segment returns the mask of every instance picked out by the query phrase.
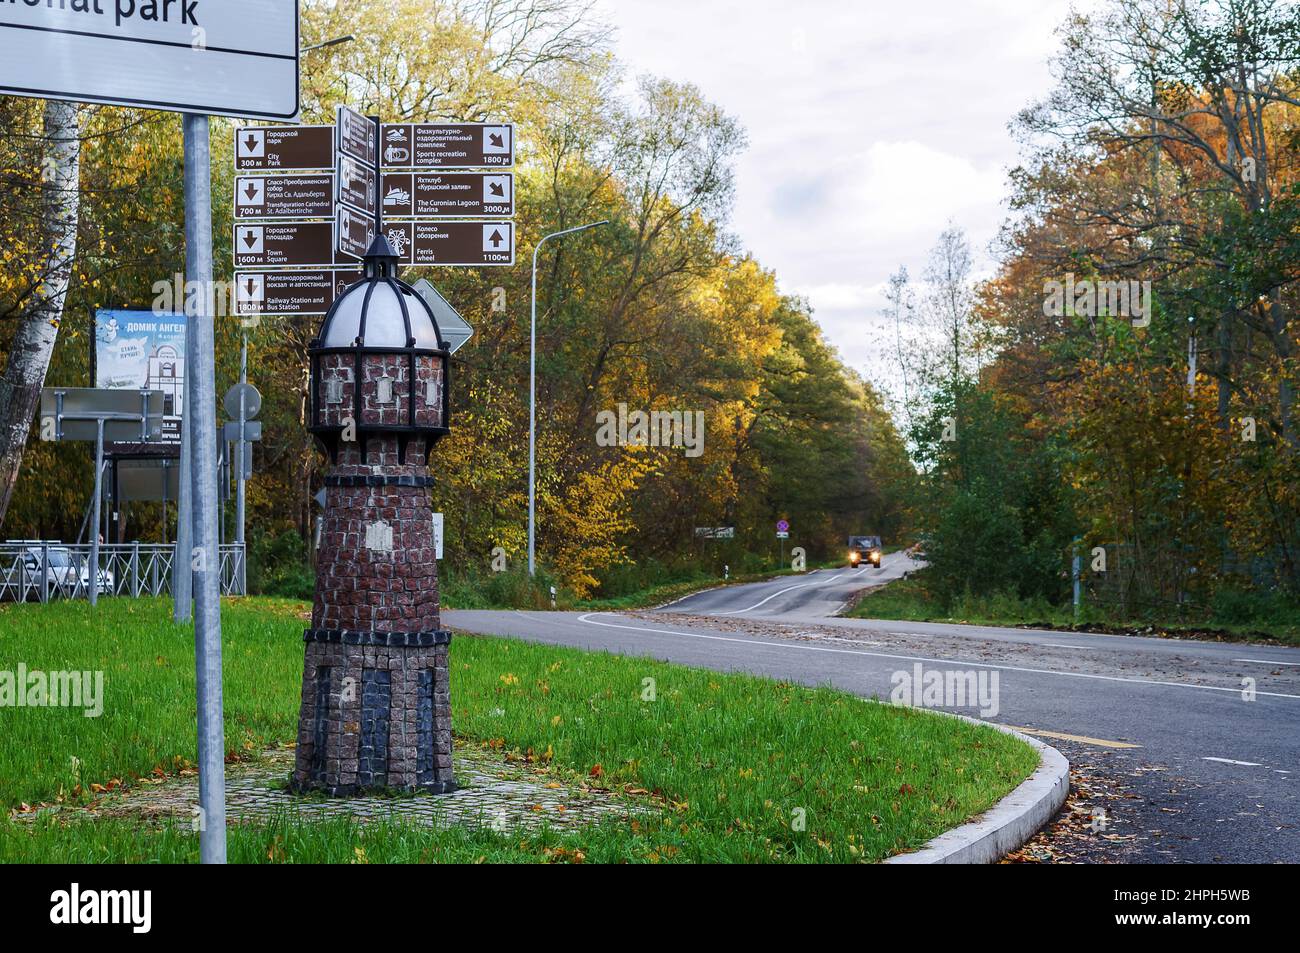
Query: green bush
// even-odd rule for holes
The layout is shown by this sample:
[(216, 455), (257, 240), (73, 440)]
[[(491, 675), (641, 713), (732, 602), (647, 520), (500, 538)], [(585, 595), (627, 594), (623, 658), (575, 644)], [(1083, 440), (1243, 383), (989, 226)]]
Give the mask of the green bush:
[(310, 564), (307, 546), (296, 531), (287, 530), (277, 535), (254, 533), (250, 536), (247, 573), (250, 594), (310, 600), (314, 596), (315, 576)]

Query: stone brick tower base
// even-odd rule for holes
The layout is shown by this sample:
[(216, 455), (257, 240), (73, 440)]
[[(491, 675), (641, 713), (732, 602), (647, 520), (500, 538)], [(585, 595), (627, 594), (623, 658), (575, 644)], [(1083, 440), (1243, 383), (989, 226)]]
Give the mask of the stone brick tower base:
[(396, 438), (370, 438), (365, 458), (356, 444), (340, 447), (337, 464), (326, 478), (326, 500), (311, 628), (307, 630), (302, 699), (295, 767), (291, 787), (346, 797), (370, 789), (446, 793), (457, 789), (453, 775), (448, 659), (450, 633), (439, 628), (437, 576), (423, 441), (412, 441), (400, 457)]

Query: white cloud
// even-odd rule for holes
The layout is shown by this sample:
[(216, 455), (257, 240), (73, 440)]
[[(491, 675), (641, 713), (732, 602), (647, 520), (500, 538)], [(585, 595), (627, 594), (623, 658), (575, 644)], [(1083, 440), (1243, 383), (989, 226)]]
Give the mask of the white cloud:
[(1005, 216), (1006, 172), (1019, 158), (1006, 126), (1016, 113), (1052, 87), (1046, 60), (1057, 46), (1052, 32), (1065, 16), (1068, 0), (939, 0), (904, 5), (893, 0), (809, 0), (796, 5), (784, 0), (600, 0), (599, 11), (618, 31), (616, 50), (633, 73), (652, 73), (695, 83), (706, 96), (737, 117), (749, 132), (751, 146), (737, 164), (737, 200), (730, 226), (766, 267), (774, 268), (784, 290), (808, 296), (828, 337), (851, 365), (870, 369), (881, 355), (883, 283), (901, 264), (919, 278), (929, 250), (949, 220), (967, 230), (982, 273), (993, 267), (985, 252)]

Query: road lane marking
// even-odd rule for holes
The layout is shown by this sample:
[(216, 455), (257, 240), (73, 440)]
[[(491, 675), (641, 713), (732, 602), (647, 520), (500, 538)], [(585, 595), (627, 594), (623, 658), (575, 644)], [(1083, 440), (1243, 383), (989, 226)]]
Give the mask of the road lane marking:
[(1036, 643), (1042, 647), (1055, 647), (1067, 649), (1087, 650), (1094, 647), (1086, 646), (1071, 645), (1055, 643)]
[[(734, 587), (725, 585), (725, 580), (723, 585), (716, 586), (690, 593), (670, 602), (658, 607), (658, 611), (665, 610), (680, 603), (693, 598), (710, 593), (721, 591), (725, 589), (734, 588), (738, 589), (748, 585), (764, 585), (773, 580), (761, 582), (740, 584)], [(816, 569), (809, 572), (808, 577), (826, 571), (822, 569)]]
[(1091, 737), (1031, 728), (1012, 726), (1007, 726), (1013, 728), (1013, 730), (1027, 734), (1060, 740), (1069, 741), (1115, 749), (1131, 749), (1143, 747), (1137, 744), (1099, 739)]
[[(931, 662), (941, 664), (959, 664), (1006, 671), (1165, 687), (1173, 687), (1242, 695), (1242, 689), (1156, 680), (1039, 669), (959, 659), (950, 659), (870, 652), (730, 636), (715, 635), (635, 626), (616, 625), (592, 620), (593, 615), (612, 615), (619, 618), (616, 614), (596, 612), (579, 616), (577, 621), (586, 624), (630, 631), (639, 631), (706, 640), (739, 643), (814, 652), (855, 655), (905, 661)], [(1254, 696), (1300, 700), (1300, 695), (1271, 692), (1256, 691)]]
[(1245, 663), (1266, 665), (1287, 666), (1300, 666), (1300, 662), (1288, 662), (1269, 660), (1263, 660), (1238, 658), (1232, 661)]
[[(754, 605), (738, 610), (732, 610), (727, 612), (709, 613), (715, 616), (727, 616), (745, 613), (758, 608), (775, 598), (791, 591), (812, 586), (826, 585), (841, 578), (843, 570), (824, 582), (812, 583), (806, 583), (786, 588), (770, 595)], [(853, 570), (847, 570), (850, 574)]]
[(1219, 763), (1238, 766), (1262, 767), (1262, 764), (1216, 757), (1203, 757), (1202, 760)]

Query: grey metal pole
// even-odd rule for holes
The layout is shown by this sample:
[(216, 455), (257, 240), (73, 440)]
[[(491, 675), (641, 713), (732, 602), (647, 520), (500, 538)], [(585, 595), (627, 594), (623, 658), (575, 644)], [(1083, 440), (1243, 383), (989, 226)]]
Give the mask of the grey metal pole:
[(88, 597), (91, 607), (97, 606), (98, 584), (99, 540), (100, 528), (104, 434), (105, 419), (100, 416), (97, 420), (97, 430), (95, 452), (95, 463), (93, 513), (90, 546), (90, 565), (88, 569), (89, 588)]
[[(238, 561), (237, 586), (240, 595), (247, 595), (246, 576), (245, 516), (246, 506), (245, 464), (247, 449), (245, 426), (247, 417), (245, 388), (241, 386), (239, 408), (239, 430), (236, 515), (236, 542), (238, 549), (237, 557)], [(247, 384), (247, 335), (243, 334), (241, 344), (240, 385)]]
[[(191, 616), (192, 578), (189, 554), (192, 548), (191, 462), (193, 429), (191, 425), (193, 382), (196, 364), (194, 346), (194, 331), (188, 303), (183, 307), (186, 312), (186, 336), (181, 429), (181, 447), (179, 469), (179, 491), (177, 501), (177, 526), (172, 573), (172, 589), (174, 604), (173, 618), (175, 623), (188, 622)], [(187, 274), (190, 272), (187, 251)]]
[(538, 254), (547, 240), (608, 224), (608, 219), (556, 232), (544, 236), (535, 246), (532, 258), (530, 346), (529, 452), (528, 558), (528, 570), (530, 577), (535, 576), (535, 468), (536, 418), (535, 408), (536, 396), (536, 335), (537, 267)]
[(534, 249), (532, 266), (531, 289), (530, 357), (529, 443), (528, 539), (528, 570), (530, 577), (535, 576), (535, 437), (536, 427), (535, 420), (536, 378), (536, 313), (537, 257), (545, 238)]
[(194, 569), (195, 636), (200, 816), (200, 861), (209, 864), (226, 862), (226, 837), (220, 598), (220, 562), (217, 519), (216, 453), (215, 336), (212, 303), (212, 242), (209, 121), (206, 115), (184, 114), (186, 234), (186, 273), (196, 292), (187, 338), (193, 340), (193, 365), (186, 368), (187, 382), (192, 379), (191, 402), (184, 411), (191, 424), (191, 498), (193, 517), (193, 546), (185, 567)]
[(1079, 620), (1081, 612), (1081, 553), (1079, 547), (1082, 542), (1081, 538), (1076, 538), (1073, 543), (1072, 575), (1073, 591), (1073, 609), (1075, 622)]

